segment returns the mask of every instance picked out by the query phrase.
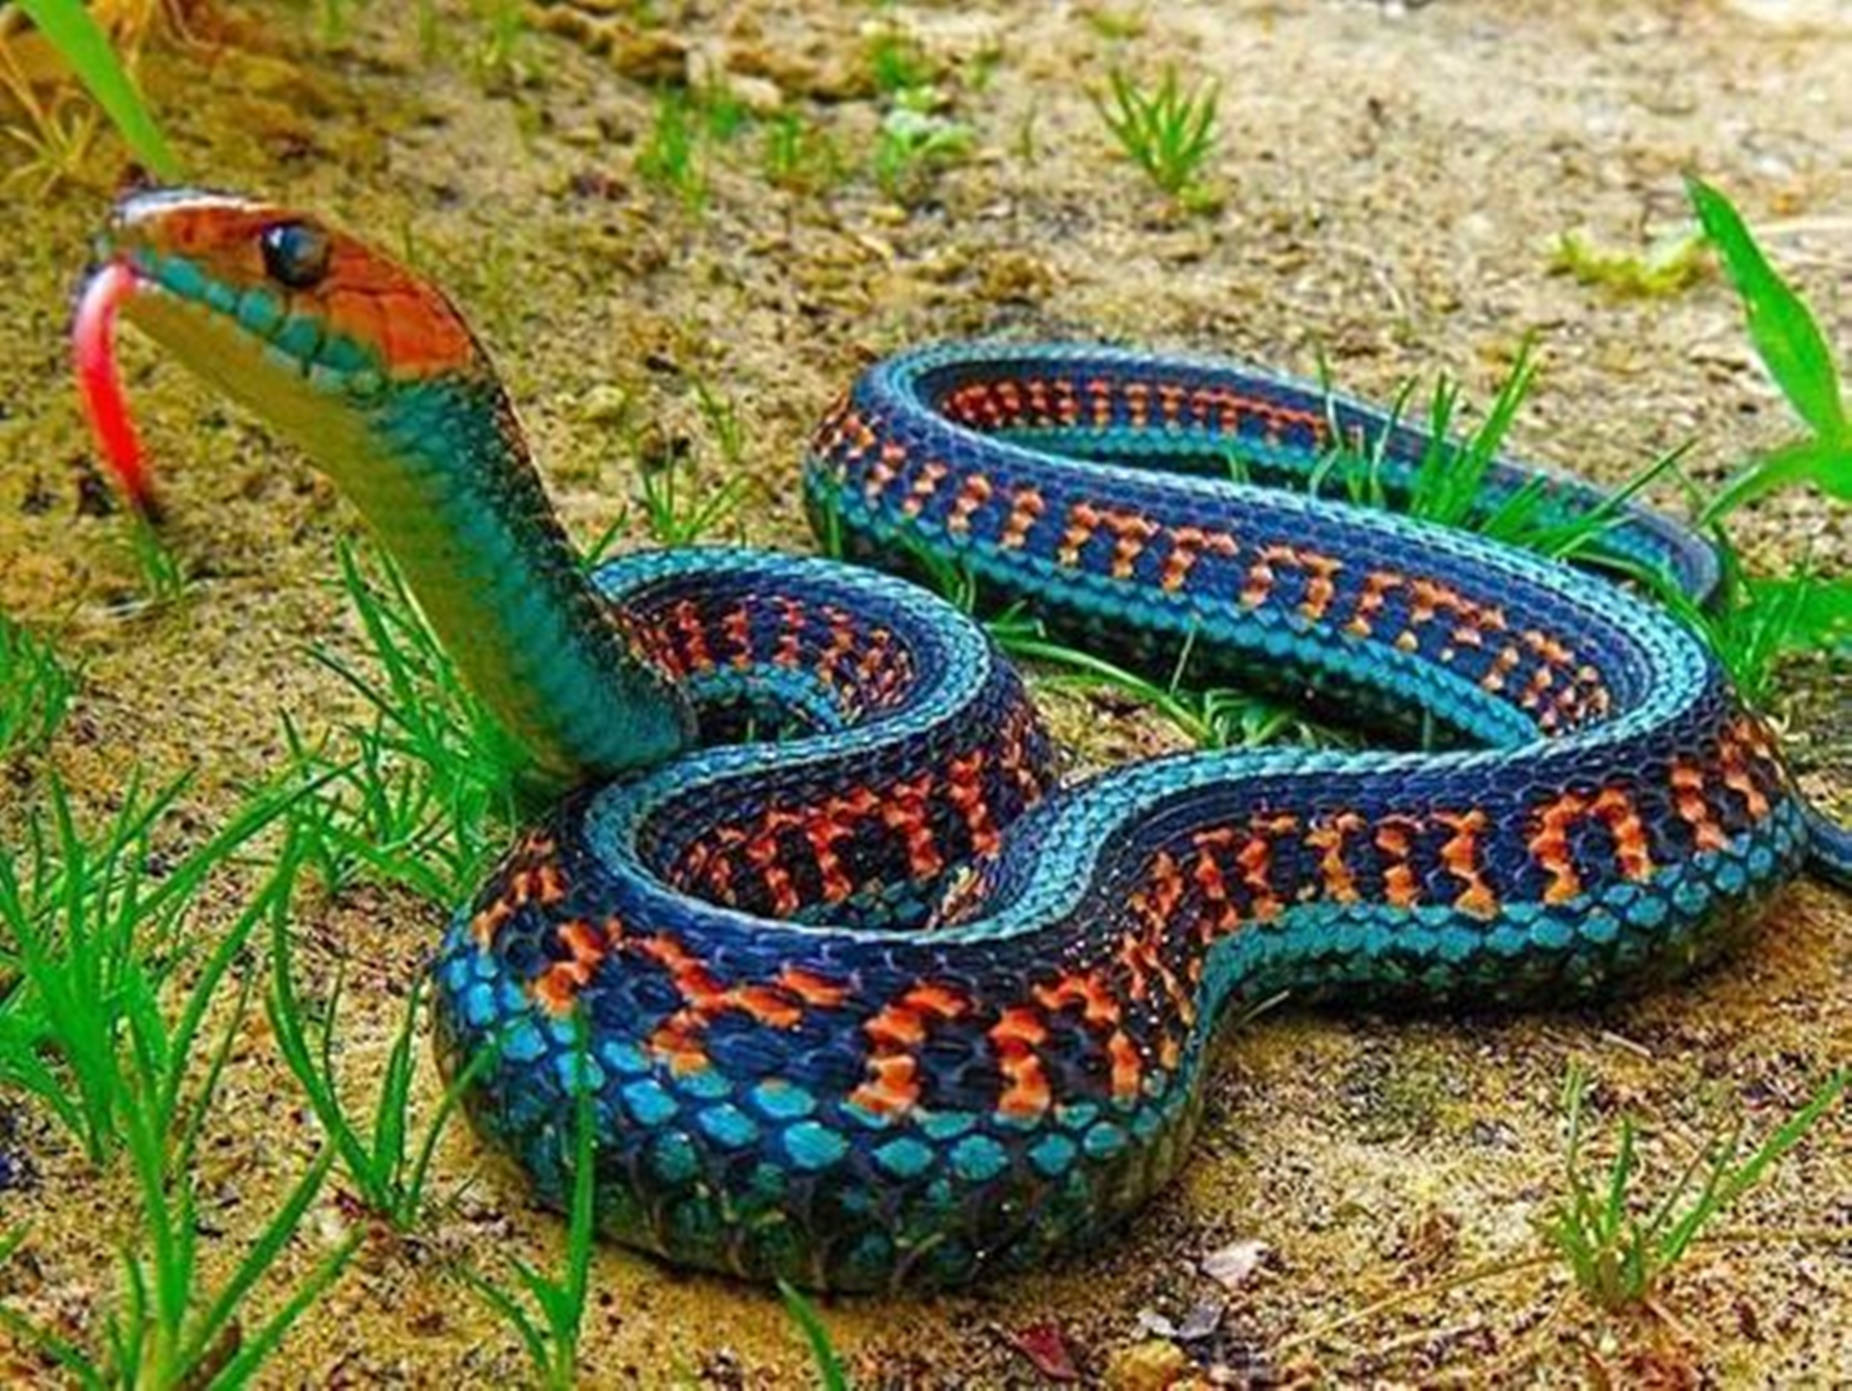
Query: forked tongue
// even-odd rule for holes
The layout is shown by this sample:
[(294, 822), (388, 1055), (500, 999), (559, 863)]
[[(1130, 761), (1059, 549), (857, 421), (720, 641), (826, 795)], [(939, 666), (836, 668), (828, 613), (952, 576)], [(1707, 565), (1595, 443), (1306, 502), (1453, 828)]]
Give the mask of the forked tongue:
[(83, 291), (73, 327), (73, 349), (78, 382), (86, 413), (104, 457), (135, 509), (145, 515), (153, 515), (155, 505), (142, 447), (129, 412), (114, 352), (114, 328), (118, 308), (138, 288), (135, 273), (120, 263), (111, 263), (93, 275)]

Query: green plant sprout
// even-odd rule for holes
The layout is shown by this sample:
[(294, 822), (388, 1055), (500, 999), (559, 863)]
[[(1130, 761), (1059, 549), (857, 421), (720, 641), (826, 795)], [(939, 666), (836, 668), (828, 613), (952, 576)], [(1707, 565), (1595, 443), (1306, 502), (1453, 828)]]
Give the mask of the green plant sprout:
[(780, 1279), (778, 1288), (788, 1314), (805, 1336), (818, 1372), (818, 1383), (823, 1391), (849, 1391), (850, 1383), (827, 1327), (814, 1307), (794, 1285)]
[(1577, 1289), (1596, 1306), (1612, 1311), (1630, 1306), (1651, 1307), (1663, 1279), (1717, 1217), (1751, 1189), (1807, 1135), (1852, 1082), (1852, 1072), (1837, 1072), (1792, 1116), (1745, 1155), (1741, 1120), (1693, 1153), (1669, 1190), (1644, 1209), (1633, 1190), (1638, 1170), (1633, 1119), (1623, 1116), (1615, 1156), (1598, 1188), (1583, 1172), (1583, 1111), (1587, 1082), (1582, 1069), (1571, 1067), (1564, 1085), (1566, 1189), (1537, 1226), (1546, 1244), (1567, 1268)]
[[(1280, 1354), (1319, 1343), (1332, 1334), (1419, 1301), (1514, 1274), (1539, 1270), (1554, 1272), (1598, 1310), (1613, 1313), (1641, 1310), (1670, 1320), (1657, 1298), (1669, 1272), (1701, 1244), (1802, 1239), (1812, 1234), (1714, 1229), (1714, 1224), (1803, 1141), (1852, 1085), (1852, 1072), (1834, 1072), (1799, 1109), (1746, 1154), (1742, 1121), (1718, 1129), (1690, 1155), (1674, 1182), (1655, 1200), (1644, 1199), (1635, 1186), (1640, 1172), (1632, 1118), (1623, 1118), (1615, 1157), (1597, 1184), (1583, 1172), (1585, 1076), (1579, 1067), (1570, 1066), (1561, 1095), (1566, 1118), (1564, 1155), (1565, 1189), (1535, 1218), (1536, 1245), (1523, 1254), (1488, 1262), (1454, 1276), (1401, 1291), (1279, 1342), (1274, 1350)], [(1828, 1232), (1826, 1239), (1845, 1242), (1845, 1233)]]
[(1773, 380), (1812, 436), (1782, 447), (1735, 475), (1707, 504), (1699, 520), (1705, 524), (1720, 521), (1741, 506), (1772, 491), (1798, 483), (1810, 483), (1839, 500), (1852, 502), (1852, 421), (1848, 418), (1832, 354), (1810, 309), (1770, 265), (1735, 208), (1723, 194), (1693, 176), (1687, 180), (1687, 191), (1703, 229), (1719, 256), (1743, 304), (1750, 339)]
[(52, 643), (0, 613), (0, 762), (16, 754), (40, 751), (48, 745), (68, 714), (78, 680), (62, 660)]
[(869, 73), (877, 93), (887, 96), (928, 86), (935, 78), (935, 69), (917, 40), (896, 25), (888, 24), (879, 29), (869, 41), (867, 51)]
[(576, 1018), (571, 1189), (563, 1272), (556, 1278), (546, 1275), (518, 1258), (511, 1258), (518, 1280), (539, 1313), (538, 1321), (513, 1295), (465, 1266), (457, 1271), (467, 1286), (494, 1312), (516, 1331), (542, 1385), (554, 1391), (564, 1391), (576, 1384), (578, 1351), (588, 1290), (595, 1217), (595, 1089), (590, 1080), (588, 1031), (582, 1012)]
[(666, 88), (657, 95), (651, 129), (636, 157), (636, 171), (647, 182), (675, 193), (690, 212), (700, 211), (707, 198), (707, 179), (700, 165), (697, 147), (697, 132), (687, 95), (679, 89)]
[(302, 1021), (304, 1012), (293, 978), (291, 935), (287, 921), (280, 915), (273, 921), (270, 992), (265, 1008), (284, 1060), (302, 1087), (361, 1203), (402, 1230), (409, 1229), (425, 1209), (429, 1170), (438, 1143), (465, 1091), (494, 1060), (494, 1050), (482, 1050), (450, 1083), (427, 1122), (414, 1153), (410, 1152), (413, 1054), (424, 980), (414, 980), (386, 1064), (369, 1128), (361, 1130), (341, 1100), (335, 1061), (335, 1033), (344, 976), (338, 976), (328, 999), (317, 1045), (313, 1049)]
[(931, 175), (966, 160), (975, 144), (971, 127), (931, 109), (930, 89), (907, 88), (882, 118), (872, 163), (877, 183), (886, 195), (898, 202), (910, 202), (921, 196)]
[(137, 1125), (164, 1136), (177, 1116), (180, 1090), (208, 1004), (257, 919), (251, 911), (221, 936), (192, 979), (176, 1025), (163, 1016), (158, 999), (182, 956), (176, 949), (179, 924), (208, 878), (287, 811), (294, 794), (271, 792), (255, 797), (222, 830), (155, 881), (147, 869), (152, 828), (171, 809), (185, 786), (185, 778), (147, 795), (138, 780), (130, 782), (115, 818), (95, 837), (80, 833), (62, 779), (49, 779), (50, 820), (35, 810), (26, 819), (23, 851), (0, 846), (0, 973), (17, 983), (0, 1004), (0, 1081), (36, 1098), (74, 1134), (92, 1165), (103, 1166), (132, 1139)]
[(641, 438), (634, 431), (629, 442), (641, 488), (640, 502), (648, 533), (659, 546), (676, 547), (697, 544), (736, 516), (749, 481), (741, 469), (745, 447), (744, 432), (735, 406), (697, 379), (694, 384), (698, 409), (720, 455), (721, 466), (729, 477), (717, 488), (703, 486), (692, 461), (672, 453), (660, 459), (645, 458)]
[(158, 608), (172, 605), (185, 597), (190, 582), (181, 560), (167, 544), (152, 520), (140, 512), (135, 512), (129, 517), (128, 547), (142, 581), (146, 606)]
[(134, 84), (110, 46), (107, 35), (81, 0), (19, 0), (19, 5), (62, 58), (121, 133), (132, 152), (154, 174), (168, 183), (180, 181), (181, 168)]
[(1698, 282), (1706, 273), (1705, 238), (1701, 232), (1683, 231), (1657, 240), (1640, 253), (1617, 251), (1598, 246), (1574, 230), (1561, 233), (1551, 254), (1550, 269), (1570, 274), (1580, 284), (1602, 287), (1617, 296), (1643, 298), (1671, 296)]
[(762, 140), (761, 164), (765, 179), (776, 187), (799, 193), (815, 192), (837, 182), (841, 172), (841, 160), (836, 148), (826, 132), (807, 122), (797, 112), (785, 111), (771, 118), (765, 125)]
[(1154, 91), (1146, 92), (1120, 70), (1109, 73), (1110, 101), (1096, 93), (1093, 102), (1123, 151), (1142, 169), (1162, 192), (1189, 209), (1205, 209), (1213, 203), (1203, 184), (1203, 170), (1216, 145), (1218, 85), (1209, 81), (1185, 93), (1173, 68), (1167, 68)]
[(373, 722), (344, 730), (350, 756), (330, 756), (325, 745), (310, 749), (287, 720), (285, 732), (298, 773), (314, 780), (314, 789), (298, 801), (291, 816), (305, 856), (329, 890), (338, 890), (357, 875), (406, 886), (428, 898), (455, 903), (472, 889), (522, 807), (523, 762), (517, 747), (470, 692), (415, 606), (399, 572), (383, 556), (364, 562), (358, 547), (344, 542), (340, 552), (341, 583), (369, 644), (371, 663), (362, 669), (318, 648), (312, 655), (358, 693), (373, 710)]
[[(360, 1240), (356, 1232), (324, 1259), (271, 1320), (247, 1336), (237, 1312), (286, 1247), (326, 1177), (334, 1152), (324, 1148), (217, 1293), (201, 1288), (193, 1156), (208, 1111), (248, 1007), (251, 982), (245, 978), (192, 1095), (183, 1090), (209, 1005), (260, 920), (287, 912), (298, 860), (287, 845), (264, 886), (213, 947), (171, 1018), (160, 1006), (163, 973), (150, 966), (137, 913), (120, 910), (93, 932), (82, 909), (91, 870), (61, 787), (53, 784), (53, 807), (64, 864), (52, 881), (66, 902), (64, 940), (50, 939), (25, 904), (13, 866), (0, 859), (0, 916), (17, 934), (27, 1006), (16, 1015), (10, 998), (0, 1038), (0, 1065), (82, 1136), (95, 1163), (118, 1147), (126, 1151), (138, 1183), (138, 1226), (122, 1252), (124, 1289), (106, 1324), (104, 1351), (94, 1357), (0, 1303), (0, 1326), (49, 1355), (86, 1387), (242, 1386), (252, 1378), (296, 1319), (338, 1275)], [(134, 865), (145, 859), (145, 824), (171, 801), (174, 788), (153, 798), (153, 811), (133, 801), (107, 838), (106, 866), (127, 878), (109, 902), (120, 907), (187, 901), (202, 875), (280, 810), (275, 804), (241, 817), (187, 862), (170, 882), (146, 891), (118, 857), (121, 849), (137, 845)], [(58, 1096), (52, 1073), (21, 1062), (44, 1047), (67, 1064), (76, 1098)]]

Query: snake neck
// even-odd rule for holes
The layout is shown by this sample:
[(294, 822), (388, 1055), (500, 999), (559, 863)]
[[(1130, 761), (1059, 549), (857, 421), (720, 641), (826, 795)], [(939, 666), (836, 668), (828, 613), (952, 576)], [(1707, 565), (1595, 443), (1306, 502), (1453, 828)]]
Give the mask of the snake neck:
[(549, 503), (505, 394), (495, 381), (445, 378), (391, 389), (352, 436), (307, 441), (361, 512), (401, 570), (422, 612), (466, 682), (524, 754), (529, 791), (552, 790), (655, 765), (674, 755), (688, 740), (685, 704), (630, 648), (611, 609), (593, 585)]

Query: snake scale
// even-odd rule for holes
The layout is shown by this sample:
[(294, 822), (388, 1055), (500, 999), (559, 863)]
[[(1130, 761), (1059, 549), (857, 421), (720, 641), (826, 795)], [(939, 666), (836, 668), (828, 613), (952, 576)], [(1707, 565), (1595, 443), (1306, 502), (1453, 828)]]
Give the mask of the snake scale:
[[(1306, 480), (1337, 439), (1379, 456), (1390, 491), (1405, 490), (1426, 436), (1302, 383), (1231, 364), (1082, 345), (966, 344), (912, 351), (868, 368), (817, 429), (803, 471), (807, 505), (853, 560), (960, 565), (997, 600), (1028, 600), (1055, 634), (1163, 672), (1187, 650), (1193, 674), (1313, 694), (1364, 725), (1438, 730), (1430, 751), (1237, 750), (1161, 757), (1062, 786), (1025, 684), (974, 622), (918, 587), (860, 566), (723, 547), (628, 555), (586, 577), (549, 506), (498, 378), (452, 304), (423, 278), (313, 216), (227, 196), (168, 189), (120, 205), (77, 319), (79, 372), (107, 453), (138, 502), (149, 496), (110, 348), (115, 312), (302, 444), (353, 501), (396, 560), (463, 674), (558, 795), (453, 920), (434, 966), (437, 1046), (447, 1074), (495, 1043), (465, 1100), (473, 1120), (557, 1203), (568, 1189), (578, 1020), (585, 1020), (602, 1230), (678, 1263), (841, 1290), (946, 1285), (1047, 1258), (1108, 1231), (1179, 1169), (1191, 1140), (1217, 1020), (1261, 998), (1423, 1005), (1553, 1005), (1678, 977), (1724, 950), (1768, 894), (1807, 866), (1844, 877), (1852, 845), (1803, 804), (1767, 726), (1737, 698), (1712, 653), (1679, 621), (1609, 580), (1468, 534), (1314, 495)], [(1662, 517), (1628, 506), (1602, 544), (1705, 597), (1717, 575), (1707, 544)], [(1603, 504), (1587, 486), (1500, 461), (1485, 480), (1484, 506), (1536, 483), (1562, 516)]]

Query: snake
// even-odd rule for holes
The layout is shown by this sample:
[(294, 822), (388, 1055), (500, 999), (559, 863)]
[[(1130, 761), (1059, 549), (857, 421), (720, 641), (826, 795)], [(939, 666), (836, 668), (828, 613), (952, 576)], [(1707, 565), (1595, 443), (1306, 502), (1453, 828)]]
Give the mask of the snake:
[[(434, 1048), (474, 1127), (546, 1203), (569, 1202), (579, 1106), (592, 1117), (596, 1219), (603, 1234), (682, 1266), (850, 1292), (955, 1286), (1097, 1246), (1185, 1165), (1223, 1025), (1278, 997), (1331, 1008), (1550, 1009), (1681, 979), (1743, 939), (1771, 895), (1803, 873), (1852, 876), (1852, 837), (1806, 803), (1771, 731), (1688, 622), (1612, 576), (1333, 492), (1330, 459), (1366, 457), (1386, 496), (1407, 501), (1424, 460), (1458, 461), (1460, 447), (1324, 387), (1233, 362), (1098, 344), (994, 341), (919, 346), (864, 368), (810, 436), (802, 465), (805, 506), (833, 559), (719, 545), (638, 551), (588, 569), (555, 516), (506, 391), (459, 310), (430, 279), (316, 215), (224, 193), (155, 188), (116, 205), (75, 317), (76, 371), (106, 459), (138, 507), (156, 501), (113, 351), (118, 317), (304, 449), (379, 538), (468, 686), (520, 749), (537, 808), (474, 896), (454, 911), (431, 966)], [(946, 568), (1101, 658), (1301, 698), (1379, 736), (1369, 746), (1236, 748), (1169, 754), (1069, 778), (1023, 678), (973, 616), (911, 581)], [(1715, 548), (1683, 525), (1560, 473), (1498, 457), (1476, 487), (1480, 517), (1523, 498), (1553, 517), (1602, 516), (1601, 550), (1703, 602), (1719, 584)]]

